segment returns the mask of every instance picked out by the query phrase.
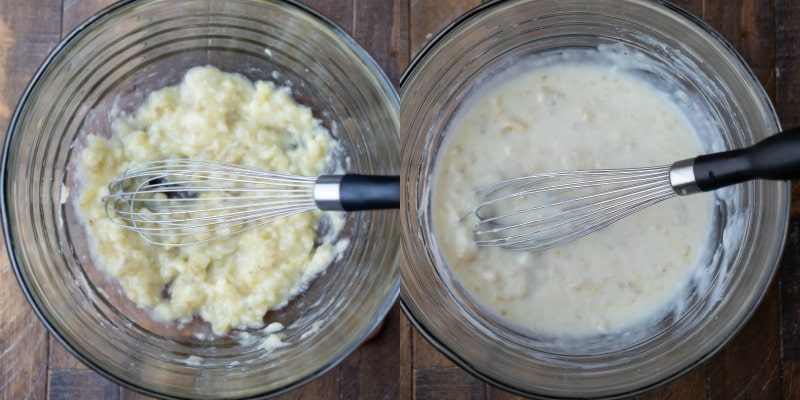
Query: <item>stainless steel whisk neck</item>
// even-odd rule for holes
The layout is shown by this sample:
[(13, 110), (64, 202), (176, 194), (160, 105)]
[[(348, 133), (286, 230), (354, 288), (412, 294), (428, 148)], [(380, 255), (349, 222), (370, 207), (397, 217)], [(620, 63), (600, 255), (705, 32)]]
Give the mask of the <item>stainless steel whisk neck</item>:
[(344, 208), (341, 202), (340, 188), (343, 177), (342, 175), (323, 175), (318, 177), (314, 186), (313, 193), (314, 200), (320, 210), (333, 211), (344, 211)]
[(671, 165), (669, 172), (669, 177), (670, 185), (677, 194), (682, 196), (697, 193), (701, 191), (696, 181), (696, 178), (694, 172), (694, 166), (695, 158), (677, 161)]

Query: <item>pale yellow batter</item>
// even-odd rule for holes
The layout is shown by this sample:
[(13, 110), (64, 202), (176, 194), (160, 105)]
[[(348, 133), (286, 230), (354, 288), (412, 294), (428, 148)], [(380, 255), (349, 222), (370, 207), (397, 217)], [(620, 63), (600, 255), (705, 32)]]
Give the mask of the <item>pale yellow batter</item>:
[(260, 328), (268, 310), (284, 306), (290, 298), (304, 290), (308, 284), (333, 258), (337, 245), (332, 242), (344, 222), (341, 215), (327, 213), (334, 229), (315, 247), (321, 213), (302, 213), (235, 236), (192, 246), (162, 246), (148, 243), (136, 234), (118, 226), (107, 219), (101, 198), (108, 193), (108, 184), (132, 162), (170, 158), (198, 158), (248, 165), (286, 173), (313, 176), (329, 171), (335, 163), (336, 144), (309, 109), (295, 102), (289, 90), (261, 81), (254, 83), (239, 75), (224, 73), (212, 67), (198, 67), (188, 71), (181, 85), (154, 91), (134, 114), (115, 119), (110, 140), (93, 134), (81, 156), (82, 185), (79, 202), (98, 264), (119, 281), (127, 297), (138, 305), (152, 310), (156, 318), (166, 321), (188, 322), (196, 315), (211, 324), (214, 334), (223, 335), (231, 329)]
[(663, 165), (699, 154), (699, 144), (691, 125), (665, 93), (611, 65), (567, 62), (500, 74), (475, 91), (448, 128), (448, 136), (437, 159), (432, 196), (432, 211), (437, 245), (458, 280), (479, 303), (511, 324), (539, 333), (555, 336), (581, 336), (618, 332), (662, 315), (672, 305), (678, 307), (698, 255), (706, 242), (710, 224), (711, 204), (706, 194), (672, 199), (568, 245), (540, 252), (521, 252), (476, 247), (471, 233), (475, 218), (468, 215), (478, 202), (475, 190), (505, 179), (547, 171)]

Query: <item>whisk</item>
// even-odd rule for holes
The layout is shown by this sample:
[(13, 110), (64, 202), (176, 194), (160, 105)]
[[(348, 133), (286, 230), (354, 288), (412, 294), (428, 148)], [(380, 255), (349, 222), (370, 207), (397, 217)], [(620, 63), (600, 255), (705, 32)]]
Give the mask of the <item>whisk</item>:
[(480, 246), (493, 246), (511, 250), (536, 251), (562, 245), (603, 228), (640, 210), (675, 196), (713, 190), (753, 179), (783, 180), (800, 178), (800, 128), (794, 128), (765, 139), (747, 148), (699, 156), (695, 158), (678, 161), (671, 165), (641, 168), (548, 172), (504, 181), (478, 190), (481, 203), (471, 211), (478, 219), (473, 231), (475, 243)]
[(399, 208), (399, 177), (371, 175), (323, 175), (316, 177), (298, 176), (220, 162), (191, 159), (166, 159), (162, 160), (134, 163), (109, 184), (109, 194), (103, 198), (107, 217), (115, 223), (140, 234), (145, 239), (153, 243), (183, 245), (204, 242), (232, 235), (303, 212), (315, 210), (330, 211), (354, 211)]

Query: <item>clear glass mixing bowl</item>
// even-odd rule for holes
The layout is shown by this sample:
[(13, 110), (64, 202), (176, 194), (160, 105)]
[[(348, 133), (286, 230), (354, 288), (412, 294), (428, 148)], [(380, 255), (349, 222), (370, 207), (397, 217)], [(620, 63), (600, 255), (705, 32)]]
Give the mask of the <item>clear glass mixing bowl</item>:
[[(270, 353), (258, 346), (258, 339), (244, 346), (229, 338), (201, 341), (202, 323), (182, 327), (156, 322), (121, 295), (118, 287), (89, 258), (84, 230), (76, 221), (73, 203), (78, 197), (79, 178), (74, 165), (88, 133), (110, 134), (108, 112), (115, 107), (124, 112), (134, 110), (152, 90), (178, 83), (185, 71), (195, 66), (211, 64), (223, 70), (291, 86), (295, 99), (309, 106), (344, 147), (349, 172), (396, 175), (399, 170), (399, 100), (393, 86), (370, 56), (339, 28), (325, 18), (294, 2), (255, 0), (124, 1), (104, 10), (74, 31), (49, 56), (28, 87), (10, 125), (3, 160), (2, 212), (9, 254), (23, 290), (46, 326), (79, 359), (112, 380), (148, 394), (176, 398), (243, 398), (281, 393), (323, 374), (359, 346), (379, 324), (398, 295), (399, 232), (397, 211), (349, 213), (342, 234), (351, 237), (350, 246), (309, 289), (282, 310), (268, 314), (265, 320), (285, 322), (285, 345)], [(72, 189), (62, 203), (62, 186)]]
[(470, 91), (486, 79), (522, 59), (568, 49), (611, 51), (635, 61), (638, 53), (647, 60), (629, 71), (688, 98), (699, 107), (685, 110), (708, 116), (708, 122), (696, 127), (707, 152), (746, 146), (780, 130), (779, 124), (769, 99), (745, 63), (725, 41), (702, 21), (665, 2), (633, 0), (512, 0), (488, 3), (468, 13), (439, 34), (413, 61), (401, 83), (401, 133), (404, 138), (401, 163), (403, 260), (400, 273), (402, 306), (415, 325), (436, 347), (468, 371), (504, 389), (535, 397), (599, 397), (628, 395), (644, 391), (676, 377), (705, 360), (724, 345), (752, 314), (776, 270), (788, 224), (789, 194), (787, 182), (751, 182), (716, 192), (709, 244), (684, 296), (686, 308), (665, 315), (655, 323), (618, 334), (555, 341), (506, 326), (474, 303), (461, 288), (439, 252), (431, 216), (431, 176), (451, 119)]

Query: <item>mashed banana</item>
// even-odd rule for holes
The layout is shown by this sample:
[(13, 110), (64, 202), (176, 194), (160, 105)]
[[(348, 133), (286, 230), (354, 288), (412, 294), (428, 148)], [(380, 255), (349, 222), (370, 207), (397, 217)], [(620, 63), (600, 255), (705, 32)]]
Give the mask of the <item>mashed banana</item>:
[(166, 246), (151, 244), (136, 234), (118, 226), (107, 219), (102, 199), (108, 192), (108, 183), (133, 162), (170, 158), (198, 158), (248, 165), (286, 173), (314, 176), (331, 170), (337, 145), (309, 109), (296, 103), (288, 90), (263, 81), (253, 83), (239, 75), (224, 73), (212, 67), (198, 67), (188, 71), (181, 85), (154, 91), (135, 113), (115, 119), (110, 140), (93, 134), (81, 156), (81, 167), (84, 180), (79, 202), (98, 264), (119, 281), (127, 297), (138, 305), (152, 310), (155, 317), (161, 320), (187, 322), (198, 316), (210, 323), (215, 334), (222, 335), (232, 329), (261, 328), (267, 310), (283, 307), (290, 298), (304, 290), (308, 284), (334, 257), (336, 245), (332, 242), (343, 223), (341, 215), (329, 213), (332, 229), (325, 238), (317, 238), (321, 213), (303, 213), (230, 237), (192, 246)]

